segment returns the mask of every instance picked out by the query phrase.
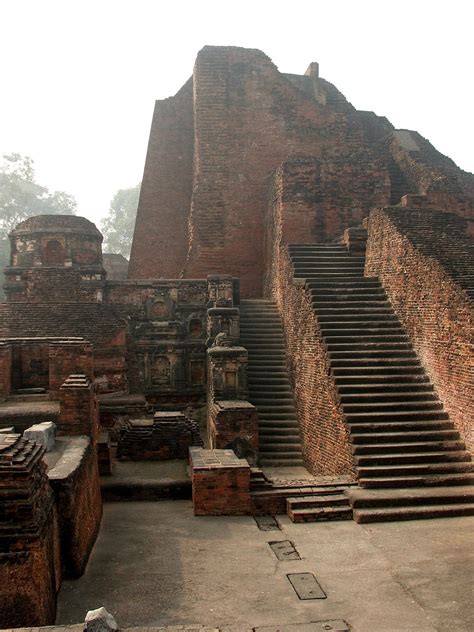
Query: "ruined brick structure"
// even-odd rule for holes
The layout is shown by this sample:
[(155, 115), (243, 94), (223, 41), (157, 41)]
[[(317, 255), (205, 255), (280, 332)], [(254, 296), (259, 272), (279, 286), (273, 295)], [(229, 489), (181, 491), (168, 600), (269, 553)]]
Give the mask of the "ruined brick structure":
[[(473, 484), (473, 438), (472, 305), (474, 180), (413, 130), (395, 130), (387, 118), (356, 110), (334, 86), (319, 76), (318, 64), (312, 63), (304, 75), (282, 74), (261, 51), (227, 47), (205, 47), (198, 55), (192, 76), (175, 96), (155, 104), (127, 280), (122, 260), (108, 277), (98, 230), (84, 218), (45, 216), (23, 221), (11, 234), (12, 258), (6, 270), (7, 303), (0, 305), (0, 397), (8, 402), (30, 388), (41, 389), (55, 404), (60, 436), (88, 436), (93, 447), (101, 431), (110, 430), (114, 440), (122, 436), (121, 457), (143, 459), (182, 456), (190, 445), (198, 444), (197, 421), (206, 419), (209, 451), (193, 450), (196, 513), (256, 513), (288, 511), (291, 519), (352, 517), (360, 521), (457, 514), (474, 512), (473, 494), (461, 498), (453, 489)], [(234, 458), (234, 453), (253, 465), (304, 465), (313, 475), (335, 478), (340, 484), (322, 514), (317, 507), (304, 507), (267, 481), (263, 473)], [(369, 497), (346, 494), (349, 487), (399, 490), (397, 507), (388, 491), (374, 511)], [(407, 488), (422, 488), (428, 510), (415, 509)], [(442, 486), (450, 508), (441, 507), (431, 489)], [(167, 425), (151, 418), (155, 412), (174, 421)]]
[(261, 296), (266, 253), (272, 245), (267, 242), (266, 213), (269, 202), (285, 178), (288, 192), (285, 229), (289, 242), (326, 241), (338, 237), (347, 226), (357, 224), (372, 207), (398, 202), (404, 193), (419, 193), (433, 195), (442, 210), (452, 210), (466, 217), (472, 217), (473, 178), (435, 150), (428, 141), (415, 132), (394, 129), (387, 119), (368, 112), (357, 111), (333, 85), (319, 76), (318, 64), (312, 63), (304, 75), (281, 74), (267, 56), (258, 50), (206, 46), (198, 54), (192, 77), (175, 96), (156, 103), (143, 179), (128, 278), (177, 277), (197, 277), (217, 272), (241, 277), (243, 296)]

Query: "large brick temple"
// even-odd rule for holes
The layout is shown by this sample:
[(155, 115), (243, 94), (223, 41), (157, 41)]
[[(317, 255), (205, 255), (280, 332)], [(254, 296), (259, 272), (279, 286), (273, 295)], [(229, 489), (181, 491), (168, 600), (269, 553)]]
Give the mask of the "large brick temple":
[[(49, 625), (54, 621), (55, 595), (63, 577), (81, 575), (99, 528), (101, 512), (99, 473), (114, 478), (114, 460), (154, 461), (189, 458), (193, 501), (195, 515), (287, 514), (295, 521), (353, 518), (359, 522), (474, 514), (474, 360), (473, 356), (474, 230), (474, 175), (464, 172), (414, 130), (396, 130), (386, 117), (355, 109), (336, 87), (321, 77), (314, 61), (303, 75), (281, 73), (264, 53), (251, 49), (205, 46), (198, 54), (193, 73), (176, 95), (155, 104), (127, 278), (120, 257), (112, 275), (107, 275), (99, 230), (85, 218), (48, 215), (26, 219), (11, 232), (11, 263), (6, 269), (6, 302), (0, 305), (0, 510), (0, 601), (6, 602), (0, 627)], [(57, 437), (47, 471), (28, 429), (33, 423), (56, 423)], [(268, 468), (300, 468), (313, 478), (296, 486), (272, 480)], [(15, 594), (3, 581), (16, 576), (29, 605), (19, 614)], [(22, 512), (22, 499), (31, 496), (26, 517)], [(42, 596), (34, 592), (37, 582), (46, 587)]]

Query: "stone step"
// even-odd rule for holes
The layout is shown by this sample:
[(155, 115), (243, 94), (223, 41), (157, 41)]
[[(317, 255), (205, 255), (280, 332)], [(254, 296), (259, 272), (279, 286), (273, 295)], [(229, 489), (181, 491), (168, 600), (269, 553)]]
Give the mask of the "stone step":
[(262, 430), (272, 431), (278, 428), (283, 429), (298, 429), (298, 422), (295, 416), (288, 416), (284, 418), (273, 419), (261, 418), (259, 416), (258, 423), (259, 431)]
[(376, 387), (380, 385), (392, 384), (396, 382), (402, 386), (416, 384), (429, 384), (429, 380), (421, 367), (415, 371), (407, 372), (406, 367), (401, 367), (402, 370), (394, 373), (385, 371), (382, 373), (372, 370), (366, 375), (360, 371), (355, 375), (345, 370), (343, 374), (339, 375), (339, 370), (335, 371), (334, 379), (338, 388), (342, 386)]
[(350, 397), (372, 397), (376, 398), (381, 397), (386, 397), (391, 398), (395, 396), (406, 394), (408, 396), (431, 396), (435, 397), (433, 384), (426, 382), (411, 382), (401, 381), (399, 382), (382, 382), (363, 384), (338, 384), (338, 392), (342, 401), (349, 401)]
[(474, 515), (474, 504), (460, 503), (460, 504), (436, 505), (424, 505), (420, 507), (416, 507), (410, 506), (406, 507), (388, 507), (372, 509), (353, 509), (353, 520), (360, 524), (367, 523), (409, 520), (466, 516), (470, 516)]
[(262, 440), (259, 445), (259, 449), (261, 453), (271, 453), (276, 452), (281, 453), (282, 451), (287, 454), (291, 454), (294, 456), (301, 457), (301, 451), (299, 441), (275, 441), (273, 442)]
[(271, 415), (275, 414), (286, 413), (294, 413), (295, 409), (292, 401), (291, 403), (287, 404), (275, 404), (271, 405), (265, 404), (255, 404), (258, 410), (259, 414)]
[(314, 507), (343, 506), (349, 506), (349, 500), (348, 496), (340, 492), (332, 493), (325, 493), (321, 493), (291, 497), (287, 498), (287, 507), (291, 507), (293, 509), (301, 509)]
[(434, 410), (414, 409), (404, 411), (380, 410), (369, 412), (345, 412), (345, 416), (348, 424), (357, 423), (379, 423), (395, 421), (415, 421), (419, 420), (424, 422), (429, 420), (438, 421), (442, 420), (449, 421), (449, 414), (443, 410)]
[(331, 358), (331, 366), (333, 369), (342, 368), (351, 368), (351, 367), (364, 369), (375, 368), (384, 368), (393, 366), (420, 367), (420, 363), (416, 356), (416, 355), (407, 354), (399, 357), (376, 357), (354, 358), (347, 357), (345, 358)]
[(347, 329), (342, 327), (332, 328), (323, 327), (321, 330), (327, 345), (333, 342), (339, 343), (346, 342), (363, 342), (372, 340), (375, 342), (386, 339), (403, 339), (408, 340), (407, 336), (400, 324), (392, 326), (385, 325), (381, 328), (378, 324), (376, 328), (360, 328), (354, 327)]
[(304, 464), (302, 457), (297, 456), (294, 452), (288, 453), (281, 452), (279, 453), (268, 453), (263, 451), (259, 453), (259, 459), (261, 466), (286, 466), (290, 467), (299, 466), (303, 466)]
[(405, 430), (401, 432), (386, 431), (382, 432), (367, 432), (357, 433), (353, 432), (351, 435), (351, 442), (356, 445), (361, 444), (365, 445), (370, 444), (380, 444), (407, 443), (431, 441), (460, 441), (460, 434), (455, 430), (444, 430), (423, 430), (409, 431)]
[(474, 473), (470, 472), (452, 472), (454, 473), (422, 474), (417, 475), (413, 474), (404, 476), (368, 478), (361, 477), (358, 480), (360, 487), (375, 488), (406, 487), (448, 485), (469, 485), (474, 483)]
[(408, 432), (436, 430), (451, 430), (453, 426), (450, 420), (445, 421), (441, 420), (430, 420), (402, 421), (389, 421), (358, 423), (348, 423), (351, 435), (358, 435), (366, 433), (370, 434), (375, 433), (387, 433), (400, 432), (404, 431)]
[(279, 412), (275, 411), (267, 412), (264, 409), (259, 412), (259, 422), (269, 421), (276, 422), (283, 420), (284, 421), (292, 420), (296, 420), (297, 418), (293, 411), (287, 411)]
[[(374, 417), (379, 413), (386, 415), (396, 413), (397, 418), (403, 417), (399, 413), (407, 412), (411, 413), (420, 411), (427, 412), (438, 411), (443, 410), (443, 405), (437, 397), (431, 400), (423, 399), (419, 401), (408, 400), (390, 401), (385, 400), (372, 402), (370, 401), (342, 403), (343, 411), (349, 421), (353, 419), (353, 413), (373, 413)], [(448, 418), (447, 412), (443, 418)]]
[(299, 434), (295, 433), (292, 435), (276, 435), (263, 433), (259, 433), (260, 448), (268, 451), (272, 451), (272, 449), (281, 449), (285, 446), (290, 446), (289, 449), (296, 447), (300, 453), (300, 439)]
[(388, 506), (395, 507), (406, 506), (417, 506), (443, 504), (443, 505), (454, 504), (470, 504), (474, 503), (474, 487), (470, 486), (458, 486), (426, 488), (422, 489), (418, 488), (399, 489), (387, 491), (383, 489), (379, 490), (371, 490), (356, 488), (351, 488), (348, 493), (349, 500), (351, 505), (354, 509), (369, 508), (382, 508)]
[(416, 353), (408, 348), (382, 349), (384, 348), (369, 348), (357, 350), (329, 350), (328, 352), (331, 362), (341, 360), (347, 360), (351, 361), (362, 360), (395, 359), (416, 359), (417, 357)]
[(421, 451), (425, 452), (430, 451), (434, 452), (439, 451), (454, 451), (465, 451), (466, 447), (463, 441), (455, 440), (440, 440), (418, 441), (415, 440), (411, 442), (391, 443), (379, 444), (381, 443), (359, 444), (351, 446), (352, 451), (355, 456), (372, 455), (390, 455), (400, 453), (417, 453)]
[(357, 467), (383, 465), (389, 464), (396, 465), (426, 463), (451, 462), (471, 462), (471, 455), (465, 450), (460, 451), (449, 451), (405, 452), (393, 452), (382, 454), (378, 453), (353, 456)]
[(453, 473), (473, 473), (474, 467), (471, 462), (443, 462), (433, 463), (390, 464), (367, 466), (358, 466), (358, 478), (364, 479), (385, 477), (390, 478), (397, 476), (446, 474)]
[(387, 364), (389, 365), (357, 366), (351, 366), (335, 367), (330, 370), (335, 378), (350, 377), (351, 381), (358, 377), (360, 378), (364, 376), (370, 378), (378, 376), (389, 376), (392, 378), (398, 374), (401, 375), (417, 375), (425, 376), (423, 368), (414, 364), (393, 365)]
[(313, 299), (312, 306), (314, 311), (318, 316), (332, 315), (336, 316), (343, 315), (366, 315), (393, 314), (393, 309), (387, 301), (367, 301), (365, 305), (354, 304), (354, 302), (344, 302), (338, 303), (334, 301), (332, 302), (320, 302)]
[(289, 508), (287, 511), (289, 518), (295, 523), (318, 522), (336, 520), (350, 520), (353, 516), (353, 511), (351, 507), (344, 507), (319, 507), (299, 509), (295, 509)]
[[(377, 391), (366, 393), (343, 393), (344, 387), (338, 389), (341, 403), (345, 406), (350, 404), (363, 405), (363, 403), (374, 404), (378, 403), (387, 404), (397, 402), (403, 403), (410, 402), (415, 402), (419, 403), (423, 401), (430, 402), (439, 402), (437, 395), (432, 392), (416, 392), (404, 390), (400, 390), (392, 392), (380, 392), (380, 385)], [(430, 385), (427, 385), (429, 390), (434, 388)]]

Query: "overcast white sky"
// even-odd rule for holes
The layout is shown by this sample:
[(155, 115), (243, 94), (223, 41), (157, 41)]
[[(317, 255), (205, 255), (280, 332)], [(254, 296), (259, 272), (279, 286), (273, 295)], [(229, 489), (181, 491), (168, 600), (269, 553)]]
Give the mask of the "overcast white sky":
[(80, 213), (97, 222), (107, 213), (110, 200), (117, 189), (133, 186), (141, 179), (154, 101), (174, 94), (191, 74), (196, 52), (206, 44), (259, 48), (269, 55), (282, 72), (303, 73), (312, 60), (320, 63), (320, 75), (335, 84), (356, 107), (387, 116), (396, 127), (416, 129), (465, 170), (474, 171), (473, 142), (473, 0), (284, 0), (0, 0), (0, 48), (2, 93), (0, 100), (0, 154), (17, 152), (31, 156), (36, 163), (38, 181), (52, 189), (61, 189), (77, 197)]

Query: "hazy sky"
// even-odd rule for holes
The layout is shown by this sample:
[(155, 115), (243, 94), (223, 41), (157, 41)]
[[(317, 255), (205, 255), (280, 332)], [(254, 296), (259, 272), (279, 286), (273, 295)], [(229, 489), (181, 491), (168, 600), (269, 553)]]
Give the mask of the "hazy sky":
[(141, 179), (154, 101), (174, 94), (191, 74), (196, 53), (206, 44), (259, 48), (269, 55), (281, 71), (303, 74), (311, 60), (320, 62), (320, 75), (335, 84), (356, 107), (387, 116), (396, 127), (417, 130), (464, 169), (474, 172), (473, 141), (473, 0), (394, 0), (185, 0), (0, 0), (1, 97), (0, 102), (0, 153), (17, 152), (31, 156), (36, 163), (38, 181), (52, 189), (61, 189), (77, 197), (80, 213), (97, 222), (107, 213), (109, 202), (117, 189), (133, 186)]

